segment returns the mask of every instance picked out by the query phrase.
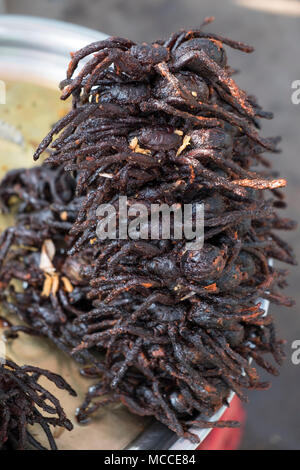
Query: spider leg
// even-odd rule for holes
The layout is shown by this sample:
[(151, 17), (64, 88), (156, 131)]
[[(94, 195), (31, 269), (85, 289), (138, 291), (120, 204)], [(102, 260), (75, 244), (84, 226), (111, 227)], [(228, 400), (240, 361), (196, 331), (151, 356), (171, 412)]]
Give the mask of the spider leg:
[(126, 50), (132, 46), (136, 44), (135, 43), (127, 39), (116, 37), (108, 38), (110, 39), (95, 42), (79, 50), (74, 54), (72, 54), (72, 59), (70, 62), (69, 67), (67, 73), (67, 79), (71, 78), (79, 62), (84, 58), (89, 55), (100, 51), (104, 49), (111, 49), (112, 47), (119, 48)]
[(36, 161), (40, 156), (47, 148), (51, 143), (53, 139), (54, 135), (58, 134), (62, 129), (66, 128), (57, 140), (56, 143), (57, 144), (62, 141), (75, 130), (78, 124), (88, 117), (91, 113), (97, 109), (97, 105), (90, 105), (85, 108), (77, 108), (72, 110), (65, 116), (61, 120), (57, 122), (50, 132), (42, 141), (35, 152), (33, 157)]
[(96, 323), (92, 324), (87, 327), (87, 334), (90, 334), (95, 332), (96, 331), (102, 330), (106, 328), (115, 326), (117, 323), (118, 318), (117, 316), (115, 320), (106, 320)]
[(113, 272), (115, 267), (119, 263), (123, 256), (133, 252), (138, 255), (141, 254), (147, 258), (151, 258), (159, 255), (161, 250), (155, 246), (149, 243), (141, 241), (130, 241), (123, 246), (117, 253), (110, 258), (108, 262), (108, 266), (109, 272)]
[(85, 88), (86, 93), (89, 93), (93, 85), (95, 85), (100, 74), (102, 73), (103, 69), (107, 68), (111, 63), (113, 63), (118, 75), (119, 73), (124, 72), (130, 76), (140, 79), (141, 76), (145, 76), (145, 71), (139, 62), (140, 61), (128, 52), (124, 54), (124, 52), (120, 49), (114, 49), (109, 52), (109, 56), (112, 60), (107, 61), (106, 65), (103, 60), (103, 66), (97, 65), (94, 70), (91, 74), (87, 81), (84, 88)]
[(134, 312), (131, 316), (131, 322), (135, 322), (139, 316), (146, 312), (147, 308), (149, 308), (152, 304), (157, 302), (162, 304), (165, 305), (173, 305), (174, 303), (174, 299), (168, 295), (158, 292), (157, 292), (150, 295)]
[(159, 389), (159, 386), (157, 380), (155, 380), (152, 387), (153, 387), (153, 391), (161, 407), (167, 418), (169, 428), (172, 427), (178, 435), (183, 436), (184, 436), (185, 433), (183, 428), (176, 416), (176, 415), (167, 403), (163, 396), (162, 395)]
[(201, 38), (214, 39), (231, 47), (232, 48), (240, 50), (243, 52), (250, 53), (254, 51), (253, 47), (249, 45), (239, 41), (235, 41), (221, 36), (213, 33), (206, 33), (199, 29), (192, 29), (185, 33), (182, 37), (176, 44), (176, 48), (180, 46), (182, 42), (188, 41), (190, 39), (197, 38)]
[(232, 161), (228, 160), (221, 156), (222, 152), (212, 149), (207, 149), (197, 148), (185, 154), (186, 157), (198, 158), (203, 160), (212, 161), (218, 165), (222, 169), (227, 172), (230, 177), (234, 179), (238, 176), (243, 177), (247, 176), (249, 178), (249, 172), (243, 169)]
[(180, 110), (170, 105), (163, 101), (159, 100), (150, 99), (146, 102), (142, 102), (140, 105), (141, 111), (150, 111), (157, 110), (162, 111), (168, 114), (180, 117), (184, 119), (191, 120), (195, 122), (195, 123), (204, 127), (216, 127), (220, 126), (220, 122), (218, 119), (200, 116), (194, 115), (186, 111)]
[(197, 66), (201, 72), (206, 74), (210, 77), (213, 77), (219, 81), (219, 82), (225, 89), (229, 90), (231, 94), (248, 115), (252, 117), (254, 116), (254, 111), (247, 99), (247, 96), (245, 92), (239, 89), (239, 88), (233, 79), (229, 76), (225, 70), (221, 67), (213, 60), (202, 50), (198, 51), (190, 51), (182, 55), (180, 58), (176, 59), (172, 67), (175, 71), (179, 70), (188, 65), (192, 62), (198, 61), (199, 65)]
[(197, 420), (191, 420), (186, 422), (186, 424), (202, 428), (236, 428), (240, 427), (240, 423), (238, 421), (228, 420), (211, 421), (207, 421), (199, 419), (195, 419)]
[(114, 373), (114, 377), (111, 383), (112, 390), (113, 389), (115, 389), (126, 373), (129, 367), (135, 359), (139, 352), (140, 352), (143, 341), (143, 339), (142, 338), (138, 338), (135, 342), (132, 347), (127, 354), (126, 357), (118, 371)]
[[(84, 90), (87, 95), (90, 93), (91, 89), (96, 83), (99, 76), (102, 72), (104, 70), (110, 67), (111, 64), (116, 64), (120, 58), (122, 54), (121, 50), (116, 49), (111, 51), (110, 51), (107, 56), (101, 62), (97, 64), (91, 72), (85, 84), (84, 85)], [(69, 95), (69, 91), (68, 90), (68, 94), (66, 97), (70, 96)]]
[(118, 395), (118, 397), (123, 405), (124, 405), (133, 413), (142, 416), (149, 416), (153, 415), (153, 411), (148, 408), (143, 407), (139, 404), (131, 397), (121, 394), (122, 395)]
[(158, 287), (160, 286), (160, 282), (155, 281), (151, 279), (140, 279), (136, 278), (138, 279), (133, 279), (123, 285), (123, 286), (115, 288), (106, 298), (104, 302), (109, 303), (114, 299), (124, 292), (128, 292), (130, 290), (140, 286), (145, 288), (148, 289), (154, 287)]
[(1, 235), (0, 240), (0, 267), (1, 267), (6, 256), (9, 250), (13, 243), (15, 235), (15, 231), (13, 227), (12, 229), (8, 229), (4, 231)]
[(68, 80), (67, 86), (63, 86), (66, 84), (63, 82), (61, 82), (60, 87), (63, 88), (63, 92), (61, 98), (63, 100), (67, 99), (71, 94), (81, 86), (83, 81), (85, 77), (93, 72), (100, 62), (104, 62), (109, 56), (110, 52), (106, 51), (102, 51), (102, 52), (97, 54), (87, 63), (76, 77), (76, 78), (72, 80)]
[(215, 187), (220, 186), (241, 197), (247, 197), (248, 193), (242, 187), (238, 187), (226, 178), (222, 177), (223, 176), (218, 176), (212, 171), (202, 167), (198, 161), (194, 158), (183, 156), (179, 156), (181, 157), (176, 158), (176, 162), (184, 164), (191, 166), (196, 169), (196, 172), (201, 175), (209, 181), (213, 181)]

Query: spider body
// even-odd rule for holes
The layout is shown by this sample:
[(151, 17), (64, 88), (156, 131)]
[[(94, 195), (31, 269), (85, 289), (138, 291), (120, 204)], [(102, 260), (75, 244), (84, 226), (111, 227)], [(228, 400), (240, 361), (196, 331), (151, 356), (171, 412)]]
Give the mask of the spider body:
[(142, 101), (146, 100), (150, 98), (150, 92), (149, 88), (146, 84), (140, 83), (127, 83), (123, 84), (117, 84), (108, 87), (99, 93), (97, 100), (100, 103), (116, 103), (120, 105), (137, 105)]
[(156, 321), (164, 323), (179, 322), (184, 320), (185, 313), (185, 309), (180, 304), (171, 306), (169, 306), (157, 303), (152, 303), (147, 310)]
[(182, 71), (174, 73), (175, 83), (167, 78), (161, 77), (158, 78), (155, 84), (153, 92), (154, 96), (159, 100), (165, 100), (169, 105), (175, 106), (186, 107), (186, 102), (185, 100), (178, 91), (177, 83), (181, 88), (183, 87), (190, 91), (193, 96), (197, 97), (198, 100), (205, 103), (208, 102), (209, 96), (209, 88), (204, 79), (186, 70), (182, 70)]
[(140, 145), (144, 147), (148, 148), (154, 151), (167, 151), (173, 149), (178, 149), (181, 144), (181, 137), (175, 133), (175, 129), (170, 126), (168, 127), (148, 128), (144, 128), (137, 133), (136, 136)]
[(206, 38), (194, 38), (182, 43), (172, 54), (173, 63), (172, 68), (176, 70), (183, 67), (201, 74), (205, 74), (208, 72), (207, 68), (201, 59), (202, 55), (209, 57), (209, 59), (217, 64), (221, 67), (226, 67), (227, 59), (226, 53), (220, 42)]
[(221, 276), (227, 261), (227, 247), (221, 248), (221, 249), (210, 244), (205, 244), (201, 250), (197, 251), (185, 251), (182, 255), (180, 261), (181, 271), (186, 278), (195, 282), (203, 282), (204, 280), (208, 283), (212, 283)]
[(213, 128), (209, 129), (198, 129), (194, 130), (190, 133), (191, 139), (191, 144), (195, 149), (199, 149), (199, 153), (197, 153), (197, 157), (200, 155), (211, 157), (212, 155), (216, 155), (221, 154), (228, 158), (232, 154), (233, 144), (233, 139), (230, 133), (220, 128)]

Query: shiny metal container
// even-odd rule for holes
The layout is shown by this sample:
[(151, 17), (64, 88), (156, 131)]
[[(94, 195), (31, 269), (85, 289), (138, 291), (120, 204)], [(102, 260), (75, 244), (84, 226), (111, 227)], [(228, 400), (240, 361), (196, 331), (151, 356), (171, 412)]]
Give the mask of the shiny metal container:
[[(91, 42), (104, 39), (108, 36), (102, 33), (75, 25), (47, 19), (13, 15), (0, 15), (0, 78), (25, 81), (33, 83), (43, 83), (46, 87), (57, 88), (59, 83), (65, 76), (65, 72), (69, 59), (69, 52), (77, 50)], [(160, 423), (154, 421), (145, 427), (144, 431), (126, 448), (130, 450), (137, 450), (141, 449), (150, 450), (168, 449), (173, 450), (193, 450), (198, 446), (185, 439), (180, 438)], [(193, 433), (197, 434), (201, 442), (209, 435), (210, 429), (192, 429)], [(227, 407), (223, 407), (210, 419), (213, 421), (221, 418)], [(262, 307), (268, 312), (268, 301), (263, 301)], [(235, 394), (231, 393), (229, 402)]]

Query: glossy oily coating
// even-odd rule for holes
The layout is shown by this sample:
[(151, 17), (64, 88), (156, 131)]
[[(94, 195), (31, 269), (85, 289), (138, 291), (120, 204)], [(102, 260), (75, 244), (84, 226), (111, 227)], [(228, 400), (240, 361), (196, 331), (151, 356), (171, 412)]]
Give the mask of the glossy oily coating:
[[(37, 332), (37, 320), (44, 325), (43, 333), (85, 365), (83, 373), (88, 376), (99, 376), (99, 383), (90, 389), (77, 417), (85, 423), (98, 408), (109, 403), (121, 402), (136, 414), (155, 417), (179, 435), (197, 442), (197, 437), (188, 430), (192, 424), (202, 427), (235, 426), (234, 422), (207, 423), (207, 418), (227, 401), (230, 389), (246, 401), (245, 389), (267, 389), (269, 384), (261, 383), (254, 365), (249, 365), (250, 358), (274, 375), (278, 371), (264, 355), (270, 353), (279, 365), (284, 357), (282, 342), (276, 338), (273, 317), (265, 314), (257, 300), (259, 296), (289, 307), (293, 302), (280, 291), (286, 284), (286, 270), (268, 266), (271, 258), (295, 265), (293, 251), (274, 231), (294, 229), (295, 222), (279, 216), (278, 210), (286, 206), (281, 189), (287, 182), (275, 174), (264, 152), (275, 151), (279, 138), (262, 138), (258, 132), (261, 118), (272, 118), (271, 114), (262, 110), (254, 98), (239, 88), (232, 76), (234, 72), (227, 63), (225, 45), (247, 53), (253, 51), (250, 46), (205, 32), (201, 29), (174, 33), (169, 39), (138, 45), (127, 39), (113, 37), (90, 45), (72, 54), (66, 80), (61, 83), (63, 100), (72, 95), (72, 111), (56, 124), (37, 149), (35, 160), (48, 148), (50, 154), (40, 172), (52, 171), (53, 188), (64, 182), (73, 192), (63, 201), (53, 201), (59, 191), (53, 190), (46, 195), (46, 205), (36, 211), (48, 210), (51, 214), (45, 223), (34, 217), (37, 206), (35, 201), (24, 211), (24, 202), (34, 190), (26, 178), (16, 186), (11, 175), (0, 189), (0, 196), (6, 208), (10, 205), (7, 191), (15, 194), (22, 200), (16, 226), (3, 233), (0, 243), (1, 275), (11, 297), (3, 299), (7, 309), (16, 309), (33, 332)], [(187, 239), (153, 240), (101, 240), (96, 237), (99, 204), (111, 203), (118, 213), (118, 196), (126, 195), (129, 207), (136, 203), (143, 203), (150, 212), (150, 204), (205, 204), (205, 242), (202, 250), (187, 250)], [(39, 255), (48, 247), (50, 238), (55, 247), (54, 276), (41, 269), (39, 257), (25, 269), (32, 271), (23, 293), (15, 294), (10, 284), (12, 278), (23, 276), (25, 258), (12, 246), (32, 245), (33, 235), (27, 232), (34, 223)], [(36, 316), (22, 307), (34, 301)], [(80, 61), (88, 58), (76, 77), (75, 72)], [(13, 327), (7, 334), (16, 334), (21, 328)]]

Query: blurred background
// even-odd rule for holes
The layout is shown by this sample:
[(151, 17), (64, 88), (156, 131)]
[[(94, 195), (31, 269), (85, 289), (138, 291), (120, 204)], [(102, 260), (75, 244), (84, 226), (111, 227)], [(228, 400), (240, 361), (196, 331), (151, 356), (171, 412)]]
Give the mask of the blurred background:
[[(292, 0), (90, 0), (0, 0), (0, 13), (24, 14), (57, 19), (78, 24), (99, 30), (110, 35), (126, 36), (136, 41), (146, 41), (164, 37), (177, 29), (197, 27), (206, 16), (215, 16), (216, 20), (208, 29), (231, 38), (249, 43), (254, 46), (256, 51), (249, 56), (236, 51), (229, 51), (229, 58), (231, 66), (241, 71), (236, 80), (241, 87), (256, 95), (264, 109), (275, 113), (275, 120), (264, 122), (263, 135), (279, 135), (283, 137), (281, 154), (273, 156), (274, 164), (288, 180), (287, 195), (289, 203), (287, 215), (298, 220), (300, 212), (300, 187), (299, 142), (300, 104), (294, 105), (291, 100), (293, 81), (300, 80), (299, 59), (300, 29), (300, 1)], [(280, 336), (287, 340), (286, 348), (287, 358), (279, 377), (272, 379), (272, 388), (267, 392), (250, 392), (249, 403), (245, 406), (248, 417), (241, 449), (300, 449), (300, 418), (298, 398), (300, 387), (300, 365), (293, 365), (291, 360), (293, 340), (300, 340), (300, 319), (297, 305), (300, 305), (299, 272), (297, 267), (292, 268), (287, 293), (296, 299), (296, 307), (287, 309), (272, 305), (269, 312), (276, 317)], [(286, 235), (287, 240), (294, 246), (298, 260), (300, 260), (300, 243), (299, 232), (295, 231)], [(262, 380), (269, 379), (262, 371)]]

